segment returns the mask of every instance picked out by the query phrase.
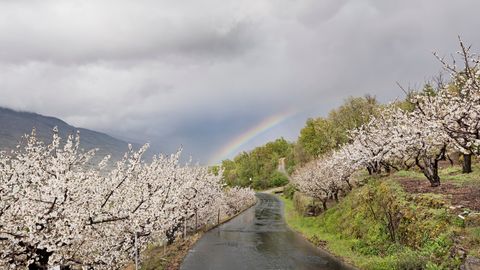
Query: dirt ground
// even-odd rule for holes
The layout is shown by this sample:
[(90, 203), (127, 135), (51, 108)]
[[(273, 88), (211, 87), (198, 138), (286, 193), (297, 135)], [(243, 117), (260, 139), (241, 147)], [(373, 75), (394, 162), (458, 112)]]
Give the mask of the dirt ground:
[(412, 193), (430, 193), (446, 195), (447, 198), (450, 198), (452, 205), (457, 206), (462, 206), (476, 211), (480, 211), (480, 187), (472, 185), (459, 186), (454, 184), (448, 183), (443, 183), (438, 187), (431, 187), (429, 182), (425, 180), (403, 179), (398, 179), (399, 183), (403, 186), (406, 191)]
[[(180, 239), (173, 244), (165, 248), (162, 246), (155, 247), (150, 249), (146, 251), (145, 257), (142, 262), (142, 270), (179, 270), (184, 257), (186, 256), (189, 250), (196, 242), (200, 238), (202, 234), (197, 232), (195, 235), (190, 236), (185, 239)], [(125, 268), (125, 270), (135, 270), (133, 263)]]

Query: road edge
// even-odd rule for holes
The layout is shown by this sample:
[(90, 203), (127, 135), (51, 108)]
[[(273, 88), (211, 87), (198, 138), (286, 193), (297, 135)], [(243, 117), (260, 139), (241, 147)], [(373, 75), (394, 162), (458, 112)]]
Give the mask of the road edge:
[(311, 242), (302, 232), (295, 229), (290, 226), (287, 221), (286, 218), (285, 204), (283, 198), (280, 197), (283, 195), (277, 194), (272, 194), (275, 196), (279, 199), (282, 204), (282, 208), (285, 222), (288, 228), (300, 236), (314, 247), (319, 250), (325, 253), (331, 257), (334, 258), (339, 261), (342, 265), (342, 267), (344, 267), (351, 270), (362, 270), (346, 260), (346, 258), (339, 256), (335, 254), (327, 248), (326, 247), (318, 246)]
[(233, 215), (221, 220), (220, 223), (216, 224), (212, 226), (207, 229), (200, 229), (192, 235), (187, 236), (187, 239), (194, 236), (198, 235), (194, 241), (190, 243), (190, 245), (185, 253), (178, 262), (178, 264), (177, 268), (168, 268), (168, 270), (179, 270), (189, 252), (195, 245), (203, 236), (206, 233), (214, 229), (235, 218), (242, 214), (246, 211), (255, 206), (259, 203), (258, 199), (256, 198), (254, 203), (247, 207), (246, 207), (237, 213)]

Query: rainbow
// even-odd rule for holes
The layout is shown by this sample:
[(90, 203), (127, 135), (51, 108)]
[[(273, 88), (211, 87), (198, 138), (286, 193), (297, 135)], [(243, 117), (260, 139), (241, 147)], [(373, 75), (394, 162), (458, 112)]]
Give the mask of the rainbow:
[(289, 110), (270, 116), (264, 119), (240, 135), (236, 137), (213, 154), (210, 160), (209, 164), (216, 164), (238, 152), (241, 146), (242, 146), (251, 140), (256, 137), (279, 124), (294, 115), (296, 113), (292, 110)]

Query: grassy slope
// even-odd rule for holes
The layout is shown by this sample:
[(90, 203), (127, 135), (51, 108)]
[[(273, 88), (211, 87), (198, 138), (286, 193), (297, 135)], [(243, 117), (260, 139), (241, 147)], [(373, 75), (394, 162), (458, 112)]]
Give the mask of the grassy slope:
[[(362, 241), (325, 228), (322, 217), (304, 217), (297, 213), (294, 208), (291, 200), (282, 197), (282, 199), (285, 203), (286, 219), (289, 226), (303, 235), (311, 242), (326, 249), (336, 256), (340, 257), (347, 262), (360, 268), (361, 269), (393, 269), (396, 262), (394, 256), (390, 256), (382, 257), (362, 254), (354, 251), (354, 247)], [(331, 212), (338, 212), (335, 210), (328, 210)]]
[[(324, 246), (334, 254), (363, 269), (454, 269), (459, 267), (461, 261), (457, 253), (458, 249), (467, 249), (469, 254), (480, 255), (480, 227), (472, 226), (465, 226), (464, 222), (450, 208), (448, 196), (440, 194), (412, 194), (405, 192), (396, 180), (403, 178), (421, 179), (425, 181), (419, 172), (399, 172), (391, 176), (378, 179), (372, 179), (364, 186), (356, 189), (344, 198), (340, 203), (318, 217), (303, 217), (296, 212), (292, 201), (284, 198), (287, 222), (294, 230), (298, 231), (315, 244)], [(441, 171), (442, 178), (445, 182), (454, 184), (459, 186), (474, 185), (480, 181), (480, 168), (475, 168), (475, 173), (461, 176), (459, 167), (449, 167)], [(381, 209), (388, 209), (399, 217), (396, 233), (396, 241), (392, 241), (389, 235), (385, 212)]]
[[(479, 184), (480, 182), (480, 166), (475, 164), (473, 167), (473, 172), (468, 174), (462, 174), (462, 168), (458, 166), (453, 166), (444, 168), (439, 170), (439, 175), (442, 182), (455, 184), (459, 186)], [(395, 177), (403, 177), (411, 179), (425, 180), (425, 178), (421, 172), (411, 170), (409, 171), (399, 171), (394, 174)]]

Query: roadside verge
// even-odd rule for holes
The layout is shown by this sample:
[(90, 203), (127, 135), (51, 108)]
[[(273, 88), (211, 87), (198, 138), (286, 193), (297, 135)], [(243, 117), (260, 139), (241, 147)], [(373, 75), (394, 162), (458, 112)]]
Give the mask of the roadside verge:
[[(231, 216), (221, 218), (219, 223), (206, 227), (200, 228), (195, 232), (188, 233), (186, 237), (177, 239), (173, 244), (166, 246), (161, 244), (150, 247), (142, 254), (142, 263), (141, 270), (178, 270), (188, 252), (197, 242), (203, 235), (205, 233), (231, 220), (257, 204), (259, 200), (256, 200), (253, 204), (243, 209), (237, 213)], [(125, 270), (133, 270), (135, 269), (133, 265), (129, 265)]]

